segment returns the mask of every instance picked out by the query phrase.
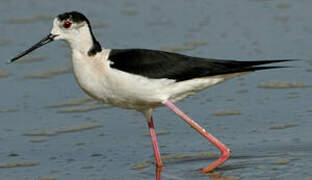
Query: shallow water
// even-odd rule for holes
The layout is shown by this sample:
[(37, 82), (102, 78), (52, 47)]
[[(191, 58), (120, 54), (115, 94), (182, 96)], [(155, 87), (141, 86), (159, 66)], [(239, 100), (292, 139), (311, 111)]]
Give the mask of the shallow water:
[(164, 159), (164, 167), (161, 174), (163, 179), (311, 179), (312, 142), (311, 135), (312, 120), (311, 87), (312, 52), (310, 48), (312, 43), (311, 0), (285, 1), (247, 0), (229, 1), (198, 0), (141, 2), (137, 0), (73, 1), (32, 1), (0, 0), (0, 47), (1, 51), (0, 76), (1, 98), (0, 107), (0, 179), (110, 179), (155, 179), (155, 170), (152, 149), (145, 120), (139, 113), (106, 106), (89, 99), (79, 88), (70, 72), (70, 49), (62, 42), (54, 42), (29, 55), (19, 63), (7, 65), (8, 60), (49, 33), (53, 17), (65, 11), (76, 10), (86, 13), (93, 25), (96, 38), (107, 48), (141, 48), (160, 49), (204, 57), (247, 60), (252, 59), (278, 59), (299, 58), (308, 60), (287, 63), (291, 68), (258, 72), (234, 79), (204, 91), (178, 104), (188, 114), (231, 148), (233, 155), (231, 159), (212, 174), (205, 175), (197, 171), (216, 159), (217, 150), (166, 108), (157, 109), (154, 114), (160, 149)]

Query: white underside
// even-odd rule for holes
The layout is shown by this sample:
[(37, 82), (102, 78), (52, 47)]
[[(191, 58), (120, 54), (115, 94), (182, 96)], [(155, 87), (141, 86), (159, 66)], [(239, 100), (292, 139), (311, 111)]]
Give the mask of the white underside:
[(185, 98), (197, 92), (240, 74), (234, 75), (208, 77), (206, 78), (201, 78), (178, 82), (167, 79), (150, 79), (137, 75), (131, 74), (117, 70), (117, 69), (110, 68), (107, 58), (110, 50), (102, 49), (104, 50), (91, 59), (90, 57), (86, 56), (83, 57), (80, 53), (73, 52), (73, 63), (74, 73), (80, 87), (89, 95), (105, 103), (128, 109), (135, 109), (139, 111), (143, 111), (161, 106), (166, 100), (170, 100), (176, 102)]

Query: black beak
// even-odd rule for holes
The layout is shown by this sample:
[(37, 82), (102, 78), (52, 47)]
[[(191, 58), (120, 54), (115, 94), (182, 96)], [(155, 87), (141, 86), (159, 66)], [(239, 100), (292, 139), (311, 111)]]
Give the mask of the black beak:
[(44, 38), (30, 48), (24, 51), (15, 57), (8, 61), (8, 63), (11, 63), (17, 60), (31, 52), (40, 47), (54, 40), (54, 39), (57, 35), (50, 34)]

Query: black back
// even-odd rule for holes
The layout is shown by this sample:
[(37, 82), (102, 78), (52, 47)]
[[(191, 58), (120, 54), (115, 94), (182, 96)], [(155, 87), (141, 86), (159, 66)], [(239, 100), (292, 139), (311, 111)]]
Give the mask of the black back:
[(112, 62), (110, 66), (113, 68), (126, 72), (143, 76), (154, 79), (163, 78), (172, 79), (178, 81), (182, 81), (196, 78), (219, 75), (232, 73), (252, 71), (264, 69), (275, 68), (279, 68), (276, 66), (256, 66), (263, 64), (279, 62), (288, 60), (255, 61), (244, 61), (222, 60), (201, 58), (188, 56), (175, 53), (160, 51), (156, 50), (138, 49), (117, 49), (111, 51), (108, 59)]

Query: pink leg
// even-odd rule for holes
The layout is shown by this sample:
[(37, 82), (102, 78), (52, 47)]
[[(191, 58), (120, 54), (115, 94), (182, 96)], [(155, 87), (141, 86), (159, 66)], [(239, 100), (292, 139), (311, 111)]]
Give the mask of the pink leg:
[(158, 146), (158, 142), (157, 141), (155, 129), (154, 130), (153, 118), (151, 115), (150, 118), (148, 122), (148, 125), (149, 129), (152, 142), (155, 158), (156, 162), (156, 166), (160, 168), (163, 166), (159, 150)]
[(168, 99), (164, 104), (168, 107), (174, 112), (182, 119), (193, 128), (197, 131), (203, 136), (207, 139), (218, 148), (221, 152), (221, 156), (216, 160), (212, 163), (207, 166), (203, 169), (202, 168), (202, 172), (207, 173), (212, 171), (217, 167), (221, 165), (225, 162), (227, 161), (231, 154), (230, 149), (228, 148), (221, 142), (209, 133), (203, 128), (190, 118), (177, 107), (170, 101)]

